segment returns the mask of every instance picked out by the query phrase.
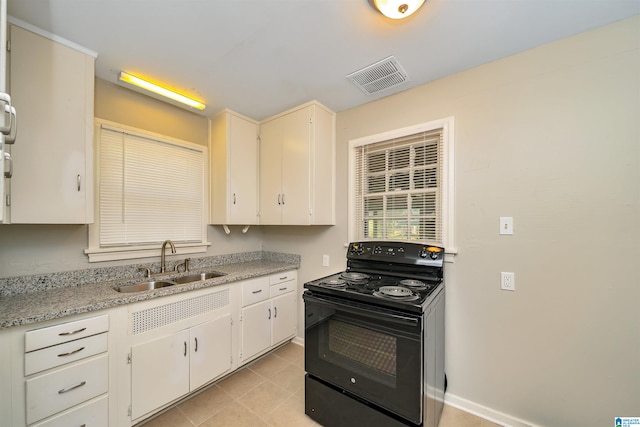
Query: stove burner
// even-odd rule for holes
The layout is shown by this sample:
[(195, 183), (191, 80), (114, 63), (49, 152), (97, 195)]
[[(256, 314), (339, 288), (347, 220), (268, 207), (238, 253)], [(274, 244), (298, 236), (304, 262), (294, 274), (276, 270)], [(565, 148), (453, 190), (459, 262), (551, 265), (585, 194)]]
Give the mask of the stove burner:
[(378, 288), (380, 289), (372, 294), (379, 297), (392, 299), (396, 301), (411, 301), (416, 300), (420, 298), (420, 296), (409, 289), (404, 287), (398, 286), (385, 286)]
[(399, 282), (400, 285), (416, 289), (426, 289), (426, 286), (424, 282), (418, 280), (408, 279), (404, 279)]
[(347, 287), (346, 281), (345, 280), (337, 279), (329, 279), (322, 281), (321, 284), (324, 285), (334, 288), (343, 288)]
[(345, 272), (340, 275), (340, 278), (345, 280), (352, 281), (362, 281), (368, 279), (369, 276), (363, 273), (353, 272)]

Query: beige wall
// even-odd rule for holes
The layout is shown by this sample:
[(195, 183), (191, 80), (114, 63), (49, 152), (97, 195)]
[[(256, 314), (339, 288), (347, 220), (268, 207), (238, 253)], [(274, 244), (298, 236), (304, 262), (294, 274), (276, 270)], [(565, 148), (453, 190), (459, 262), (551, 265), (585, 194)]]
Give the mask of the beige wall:
[[(455, 116), (456, 247), (459, 251), (453, 264), (447, 264), (446, 368), (449, 381), (448, 399), (459, 405), (496, 416), (496, 410), (516, 419), (543, 426), (612, 426), (614, 417), (640, 414), (640, 212), (640, 16), (548, 45), (343, 112), (337, 115), (337, 226), (325, 228), (264, 228), (264, 249), (293, 250), (302, 254), (301, 282), (341, 269), (347, 235), (347, 144), (352, 139), (449, 116)], [(516, 292), (500, 291), (500, 271), (515, 271)], [(498, 235), (499, 216), (514, 216), (514, 236)], [(322, 253), (331, 254), (332, 268), (321, 268)]]
[[(0, 277), (7, 277), (83, 269), (115, 265), (125, 265), (137, 262), (159, 262), (159, 252), (157, 259), (135, 260), (119, 262), (89, 263), (87, 256), (82, 252), (88, 247), (88, 227), (84, 225), (59, 226), (55, 225), (0, 225)], [(208, 143), (208, 119), (185, 110), (168, 104), (100, 79), (96, 79), (95, 90), (95, 113), (96, 117), (203, 145)], [(245, 234), (241, 234), (241, 227), (230, 227), (232, 234), (226, 235), (219, 226), (208, 226), (208, 239), (212, 244), (206, 253), (192, 255), (196, 257), (235, 253), (262, 249), (262, 233), (259, 227), (253, 227)], [(167, 256), (169, 260), (183, 257)]]
[[(483, 406), (541, 426), (610, 426), (614, 416), (637, 415), (640, 404), (640, 329), (637, 312), (640, 299), (640, 133), (638, 121), (640, 110), (640, 21), (637, 17), (484, 66), (337, 114), (337, 225), (332, 227), (254, 227), (244, 236), (236, 226), (228, 237), (217, 227), (209, 227), (212, 254), (261, 249), (301, 253), (300, 283), (343, 269), (347, 231), (347, 143), (352, 139), (449, 116), (455, 116), (456, 192), (456, 245), (459, 251), (454, 263), (446, 265), (447, 291), (447, 371), (449, 379), (448, 399), (479, 411)], [(8, 226), (0, 226), (0, 277), (92, 267), (81, 252), (87, 247), (86, 226)], [(202, 119), (153, 100), (98, 80), (96, 86), (96, 116), (203, 144), (206, 133)], [(515, 235), (508, 237), (498, 235), (498, 216), (514, 216)], [(500, 270), (516, 273), (516, 292), (499, 290)], [(331, 267), (322, 267), (322, 254), (330, 255)], [(299, 335), (303, 336), (302, 319), (299, 315)]]

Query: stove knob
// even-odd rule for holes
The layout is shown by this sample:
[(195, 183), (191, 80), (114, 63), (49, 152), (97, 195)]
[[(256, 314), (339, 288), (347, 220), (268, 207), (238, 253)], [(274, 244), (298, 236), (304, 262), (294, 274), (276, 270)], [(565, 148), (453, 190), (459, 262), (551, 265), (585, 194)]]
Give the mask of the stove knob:
[(436, 252), (431, 252), (430, 254), (430, 258), (433, 260), (437, 260), (438, 258), (438, 253)]
[(419, 256), (422, 258), (427, 258), (428, 254), (428, 252), (424, 249), (420, 252)]

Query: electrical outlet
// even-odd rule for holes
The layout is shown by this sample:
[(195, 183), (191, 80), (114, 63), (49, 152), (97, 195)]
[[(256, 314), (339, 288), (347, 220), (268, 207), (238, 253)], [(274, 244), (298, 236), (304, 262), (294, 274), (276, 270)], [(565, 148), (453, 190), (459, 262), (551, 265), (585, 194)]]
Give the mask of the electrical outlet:
[(515, 274), (512, 272), (501, 272), (501, 289), (504, 290), (514, 291), (515, 289)]
[(322, 259), (322, 263), (323, 267), (329, 267), (329, 255), (323, 255)]

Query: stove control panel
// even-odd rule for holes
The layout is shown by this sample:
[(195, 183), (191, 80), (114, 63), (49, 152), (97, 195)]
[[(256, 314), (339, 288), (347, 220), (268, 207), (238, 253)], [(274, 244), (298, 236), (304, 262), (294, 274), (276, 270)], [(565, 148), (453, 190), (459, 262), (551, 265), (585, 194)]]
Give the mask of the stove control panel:
[(442, 266), (444, 258), (444, 249), (438, 246), (426, 245), (420, 243), (404, 242), (367, 241), (350, 243), (347, 252), (347, 258), (357, 260), (386, 261), (396, 263)]

